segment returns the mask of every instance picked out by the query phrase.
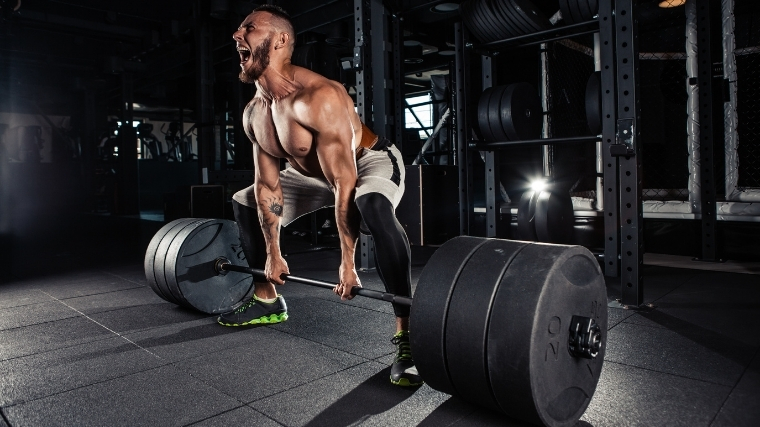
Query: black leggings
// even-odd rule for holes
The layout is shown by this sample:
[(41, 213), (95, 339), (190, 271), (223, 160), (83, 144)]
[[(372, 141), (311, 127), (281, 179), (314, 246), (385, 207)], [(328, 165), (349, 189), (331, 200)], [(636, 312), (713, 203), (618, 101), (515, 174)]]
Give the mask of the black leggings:
[[(411, 256), (409, 243), (405, 232), (396, 218), (394, 209), (390, 201), (385, 197), (377, 193), (369, 193), (356, 199), (357, 206), (367, 227), (373, 238), (375, 246), (375, 259), (378, 273), (385, 286), (387, 292), (403, 296), (411, 296)], [(250, 267), (263, 269), (266, 261), (266, 250), (265, 241), (260, 226), (256, 209), (242, 205), (233, 200), (233, 209), (236, 221), (240, 229), (240, 235), (242, 246)], [(409, 317), (409, 307), (393, 304), (394, 312), (397, 317)]]

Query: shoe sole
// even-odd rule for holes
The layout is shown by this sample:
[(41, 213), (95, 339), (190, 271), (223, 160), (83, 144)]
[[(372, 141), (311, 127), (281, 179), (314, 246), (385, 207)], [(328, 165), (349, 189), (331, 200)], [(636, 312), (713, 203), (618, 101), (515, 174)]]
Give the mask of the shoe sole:
[(288, 319), (288, 313), (281, 313), (279, 314), (274, 314), (250, 320), (250, 321), (242, 323), (226, 323), (218, 319), (218, 323), (224, 326), (241, 326), (260, 325), (275, 324), (283, 322)]
[(391, 377), (390, 379), (391, 383), (398, 386), (407, 387), (419, 386), (425, 383), (423, 382), (425, 381), (416, 382), (412, 382), (408, 380), (410, 379), (404, 378), (400, 378), (399, 380), (395, 380)]

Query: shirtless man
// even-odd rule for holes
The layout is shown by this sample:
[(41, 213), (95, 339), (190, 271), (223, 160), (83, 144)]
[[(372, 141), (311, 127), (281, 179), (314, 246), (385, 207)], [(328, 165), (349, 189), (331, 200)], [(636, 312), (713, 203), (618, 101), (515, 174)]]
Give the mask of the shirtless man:
[[(277, 6), (262, 5), (249, 14), (233, 35), (240, 58), (240, 81), (256, 84), (256, 94), (243, 113), (243, 127), (252, 143), (255, 168), (254, 184), (232, 196), (235, 218), (241, 230), (241, 241), (250, 267), (264, 268), (268, 282), (256, 282), (253, 298), (234, 311), (220, 315), (218, 323), (227, 326), (279, 323), (287, 319), (287, 309), (283, 298), (274, 287), (284, 283), (280, 275), (289, 273), (288, 265), (281, 254), (279, 243), (280, 225), (285, 226), (299, 217), (323, 207), (334, 206), (341, 250), (339, 282), (334, 292), (344, 300), (353, 298), (351, 288), (361, 285), (355, 267), (354, 258), (361, 218), (374, 238), (378, 272), (388, 292), (405, 296), (411, 296), (410, 249), (405, 232), (394, 215), (404, 189), (404, 168), (399, 150), (387, 139), (378, 137), (360, 121), (350, 97), (343, 86), (309, 70), (290, 64), (295, 42), (295, 33), (287, 13)], [(409, 386), (422, 384), (411, 356), (408, 327), (409, 307), (394, 305), (397, 332), (391, 340), (398, 348), (391, 370), (391, 383)], [(280, 158), (286, 159), (291, 166), (280, 172)]]

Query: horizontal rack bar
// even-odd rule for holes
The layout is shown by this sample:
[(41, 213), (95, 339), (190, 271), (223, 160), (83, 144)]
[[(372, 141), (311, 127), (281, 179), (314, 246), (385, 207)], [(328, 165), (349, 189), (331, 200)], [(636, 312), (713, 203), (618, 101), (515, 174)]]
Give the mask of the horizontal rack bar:
[(497, 50), (518, 48), (557, 40), (597, 32), (599, 23), (595, 18), (594, 20), (587, 21), (527, 34), (510, 38), (476, 45), (474, 47), (476, 51), (497, 51)]
[(554, 138), (533, 139), (529, 140), (503, 141), (493, 142), (471, 141), (468, 147), (471, 149), (482, 151), (487, 151), (514, 146), (531, 145), (569, 144), (572, 143), (595, 142), (601, 140), (601, 136), (582, 136), (578, 137)]

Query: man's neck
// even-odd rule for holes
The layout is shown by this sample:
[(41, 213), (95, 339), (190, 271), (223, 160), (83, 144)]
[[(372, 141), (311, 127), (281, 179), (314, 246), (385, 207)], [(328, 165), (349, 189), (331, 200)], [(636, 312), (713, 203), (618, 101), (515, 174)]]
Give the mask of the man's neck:
[(276, 67), (270, 64), (267, 68), (257, 80), (257, 89), (261, 90), (264, 97), (276, 101), (286, 97), (302, 87), (303, 86), (294, 79), (295, 70), (289, 63), (279, 67)]

